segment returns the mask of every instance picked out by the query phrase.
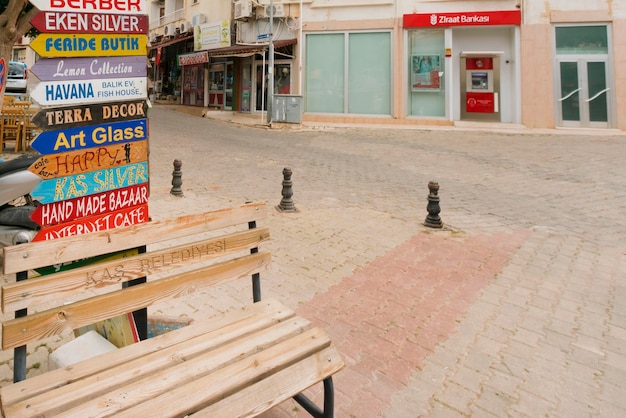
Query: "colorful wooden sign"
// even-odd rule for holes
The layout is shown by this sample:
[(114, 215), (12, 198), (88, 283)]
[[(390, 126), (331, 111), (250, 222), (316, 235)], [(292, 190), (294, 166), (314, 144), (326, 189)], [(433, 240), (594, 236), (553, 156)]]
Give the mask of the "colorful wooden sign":
[(31, 147), (42, 154), (52, 154), (110, 145), (127, 143), (147, 139), (148, 130), (146, 119), (117, 122), (107, 124), (79, 127), (62, 130), (44, 131), (37, 136), (32, 143)]
[(87, 196), (112, 190), (148, 182), (148, 166), (146, 161), (108, 169), (94, 171), (82, 174), (62, 177), (48, 180), (44, 180), (37, 185), (31, 193), (32, 198), (44, 204), (80, 197)]
[(130, 78), (105, 80), (98, 79), (81, 81), (57, 81), (39, 82), (31, 92), (31, 97), (42, 106), (82, 104), (89, 103), (142, 99), (146, 97), (147, 93), (147, 85), (145, 77), (134, 77)]
[(43, 33), (106, 33), (129, 34), (147, 34), (148, 30), (148, 15), (130, 15), (70, 12), (44, 11), (37, 14), (30, 22), (36, 29)]
[(42, 156), (29, 167), (30, 171), (45, 180), (65, 176), (83, 173), (96, 170), (114, 167), (148, 160), (148, 145), (147, 140), (143, 140), (133, 142), (87, 149), (47, 155)]
[(147, 73), (146, 57), (140, 56), (135, 57), (111, 57), (101, 58), (97, 57), (83, 58), (55, 58), (38, 60), (29, 71), (35, 75), (40, 81), (64, 81), (75, 80), (106, 79), (146, 77)]
[(77, 12), (90, 12), (120, 14), (139, 14), (148, 15), (147, 0), (29, 0), (29, 2), (42, 11)]
[(4, 58), (0, 58), (0, 100), (3, 100), (5, 88), (6, 80), (7, 69), (6, 62)]
[(115, 103), (106, 103), (42, 109), (32, 117), (31, 122), (43, 130), (69, 128), (110, 122), (143, 119), (147, 117), (148, 105), (145, 100)]
[(101, 214), (78, 219), (72, 221), (43, 228), (38, 231), (32, 241), (39, 241), (55, 239), (103, 231), (148, 222), (149, 218), (148, 213), (148, 204), (132, 207)]
[(147, 56), (147, 39), (146, 35), (134, 34), (121, 35), (117, 34), (57, 34), (41, 33), (30, 43), (30, 47), (41, 56), (46, 58), (57, 57), (84, 57), (107, 56)]
[(149, 186), (146, 182), (142, 184), (116, 189), (101, 193), (37, 206), (35, 210), (31, 215), (32, 221), (42, 226), (49, 226), (67, 222), (77, 219), (106, 213), (141, 205), (148, 204)]

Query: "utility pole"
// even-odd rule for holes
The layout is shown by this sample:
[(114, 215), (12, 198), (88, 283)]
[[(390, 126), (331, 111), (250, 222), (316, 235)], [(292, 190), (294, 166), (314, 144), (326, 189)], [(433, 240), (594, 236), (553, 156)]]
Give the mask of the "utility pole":
[(274, 92), (274, 55), (273, 32), (273, 23), (274, 13), (273, 0), (270, 0), (269, 8), (270, 12), (269, 17), (269, 51), (268, 74), (268, 81), (267, 85), (268, 91), (266, 108), (267, 110), (267, 123), (271, 125), (272, 119), (272, 112)]

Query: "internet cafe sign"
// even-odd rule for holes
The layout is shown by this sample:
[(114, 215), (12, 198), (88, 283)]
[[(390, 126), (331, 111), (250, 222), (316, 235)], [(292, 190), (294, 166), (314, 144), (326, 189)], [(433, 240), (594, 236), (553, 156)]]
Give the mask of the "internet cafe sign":
[(231, 45), (230, 22), (229, 20), (224, 20), (220, 22), (215, 22), (198, 25), (194, 29), (194, 50), (197, 51), (228, 47)]

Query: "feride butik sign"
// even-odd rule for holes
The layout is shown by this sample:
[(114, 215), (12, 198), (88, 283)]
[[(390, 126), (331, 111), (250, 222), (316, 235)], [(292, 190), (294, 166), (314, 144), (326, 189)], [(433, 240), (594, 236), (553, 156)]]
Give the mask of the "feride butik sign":
[(408, 14), (403, 15), (403, 25), (405, 28), (410, 27), (439, 27), (462, 26), (476, 26), (499, 25), (521, 25), (521, 14), (520, 10), (506, 10), (504, 11), (490, 11), (468, 12), (440, 13)]

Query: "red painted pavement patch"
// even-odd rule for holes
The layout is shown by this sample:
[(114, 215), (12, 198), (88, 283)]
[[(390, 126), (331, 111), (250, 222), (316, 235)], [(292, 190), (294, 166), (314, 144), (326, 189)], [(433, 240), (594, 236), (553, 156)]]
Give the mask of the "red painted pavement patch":
[[(406, 386), (412, 373), (422, 368), (426, 357), (433, 352), (437, 344), (447, 339), (479, 293), (502, 269), (514, 251), (519, 248), (528, 235), (528, 230), (511, 233), (485, 234), (459, 237), (447, 232), (420, 233), (386, 254), (380, 257), (298, 308), (298, 313), (325, 328), (342, 354), (347, 367), (334, 378), (336, 393), (336, 416), (374, 417), (388, 405), (394, 393)], [(320, 394), (317, 386), (311, 396), (319, 400)]]

